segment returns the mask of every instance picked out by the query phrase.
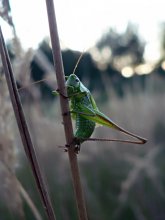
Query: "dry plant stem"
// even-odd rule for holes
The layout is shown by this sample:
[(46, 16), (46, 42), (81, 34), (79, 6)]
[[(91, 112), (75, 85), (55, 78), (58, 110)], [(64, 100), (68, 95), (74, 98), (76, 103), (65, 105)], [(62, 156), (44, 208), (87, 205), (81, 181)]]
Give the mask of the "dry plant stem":
[(28, 194), (25, 190), (21, 183), (20, 183), (18, 179), (17, 180), (19, 188), (20, 191), (22, 196), (30, 208), (36, 220), (42, 220), (42, 218), (39, 212), (34, 204), (32, 200)]
[(32, 212), (35, 217), (36, 220), (42, 220), (42, 218), (40, 214), (32, 200), (24, 188), (21, 183), (14, 174), (8, 166), (8, 165), (1, 161), (1, 162), (6, 169), (10, 174), (11, 175), (13, 176), (17, 183), (21, 194), (24, 199), (29, 206)]
[(0, 51), (4, 70), (7, 83), (15, 115), (18, 126), (23, 144), (24, 148), (33, 172), (36, 182), (43, 204), (44, 208), (46, 211), (47, 216), (49, 220), (55, 220), (55, 216), (47, 190), (41, 171), (35, 151), (30, 135), (27, 125), (22, 107), (17, 89), (15, 80), (14, 78), (12, 69), (9, 57), (5, 45), (4, 40), (1, 29), (0, 27)]
[(70, 114), (66, 114), (64, 113), (69, 112), (69, 106), (68, 99), (67, 99), (63, 97), (68, 95), (66, 90), (65, 83), (65, 77), (64, 73), (60, 46), (57, 27), (56, 19), (53, 0), (46, 0), (48, 18), (49, 24), (52, 47), (54, 61), (57, 79), (58, 88), (60, 92), (60, 93), (64, 95), (65, 96), (60, 96), (60, 100), (61, 108), (63, 119), (65, 133), (67, 145), (69, 145), (68, 152), (71, 170), (72, 173), (73, 183), (76, 199), (79, 217), (79, 220), (87, 220), (87, 215), (81, 184), (79, 171), (77, 159), (77, 156), (75, 152), (75, 147), (73, 143), (73, 137), (74, 139), (72, 124)]

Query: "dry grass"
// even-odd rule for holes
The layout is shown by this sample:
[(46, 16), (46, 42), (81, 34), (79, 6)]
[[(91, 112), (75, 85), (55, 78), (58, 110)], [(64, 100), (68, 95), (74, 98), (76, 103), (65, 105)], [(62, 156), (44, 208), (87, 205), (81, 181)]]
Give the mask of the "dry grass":
[[(159, 209), (154, 207), (154, 214), (152, 208), (155, 203), (152, 194), (155, 196), (160, 208), (161, 215), (160, 219), (164, 219), (165, 215), (161, 202), (165, 200), (165, 189), (163, 185), (163, 181), (164, 177), (162, 168), (163, 152), (164, 143), (162, 139), (161, 143), (156, 135), (160, 123), (163, 128), (165, 121), (162, 116), (165, 108), (164, 93), (148, 93), (147, 90), (145, 94), (140, 92), (136, 95), (127, 94), (123, 100), (114, 97), (109, 97), (109, 101), (106, 105), (98, 104), (101, 110), (111, 117), (114, 121), (131, 131), (147, 138), (149, 142), (143, 146), (128, 144), (124, 145), (117, 143), (93, 143), (87, 142), (82, 145), (79, 157), (83, 179), (83, 184), (85, 188), (88, 205), (89, 216), (93, 219), (109, 219), (108, 216), (110, 216), (114, 219), (120, 219), (126, 215), (126, 212), (130, 212), (134, 217), (131, 219), (152, 219), (157, 220), (157, 215), (159, 215)], [(58, 101), (49, 106), (48, 115), (45, 112), (38, 114), (37, 108), (31, 105), (26, 112), (32, 130), (33, 137), (37, 143), (40, 159), (44, 165), (50, 188), (52, 195), (56, 192), (59, 197), (59, 206), (65, 206), (65, 211), (61, 209), (59, 216), (68, 216), (71, 209), (67, 200), (64, 201), (64, 197), (67, 197), (71, 194), (65, 189), (69, 187), (70, 181), (70, 177), (68, 170), (67, 156), (59, 146), (64, 145), (63, 126), (61, 123), (61, 116), (58, 107)], [(110, 129), (103, 127), (98, 127), (93, 136), (98, 137), (120, 137), (122, 135)], [(149, 194), (147, 193), (150, 198), (146, 200), (145, 194), (146, 190), (146, 183), (148, 186)], [(57, 193), (60, 186), (61, 192)], [(102, 201), (107, 200), (107, 205)], [(104, 189), (106, 192), (104, 196), (103, 194)], [(153, 214), (152, 218), (147, 217)], [(109, 205), (112, 209), (108, 210)], [(97, 212), (93, 213), (96, 208)], [(46, 105), (42, 102), (42, 106)], [(165, 131), (161, 130), (162, 134)], [(59, 178), (54, 179), (55, 176)]]
[[(80, 154), (78, 156), (88, 208), (88, 214), (90, 219), (98, 220), (114, 219), (128, 219), (131, 215), (131, 219), (148, 220), (164, 220), (165, 214), (163, 205), (165, 201), (165, 189), (163, 183), (165, 181), (164, 170), (165, 165), (164, 160), (164, 144), (165, 140), (164, 136), (165, 122), (164, 116), (165, 103), (164, 92), (158, 92), (153, 89), (163, 85), (161, 80), (157, 80), (151, 79), (145, 92), (138, 90), (136, 95), (128, 91), (124, 99), (119, 99), (115, 96), (113, 91), (109, 91), (109, 99), (106, 104), (98, 103), (99, 108), (116, 122), (123, 127), (148, 139), (148, 143), (143, 146), (114, 143), (95, 143), (87, 142), (82, 145)], [(76, 213), (73, 201), (73, 191), (71, 187), (71, 181), (67, 156), (59, 146), (64, 146), (64, 140), (62, 120), (59, 107), (59, 101), (57, 100), (52, 103), (35, 102), (33, 98), (33, 102), (28, 103), (24, 103), (25, 114), (28, 121), (33, 139), (37, 146), (37, 151), (48, 182), (49, 190), (54, 203), (57, 208), (57, 219), (76, 219)], [(3, 152), (2, 157), (11, 168), (15, 167), (15, 164), (19, 164), (17, 171), (19, 178), (43, 215), (36, 193), (33, 180), (26, 162), (25, 156), (21, 149), (22, 149), (21, 143), (18, 137), (14, 117), (11, 113), (8, 95), (3, 94), (6, 90), (1, 86), (3, 96), (0, 100), (3, 107), (0, 111), (0, 115), (2, 123), (0, 128), (4, 138), (0, 139), (3, 143)], [(98, 127), (93, 135), (95, 137), (111, 137), (118, 138), (124, 136), (117, 132), (105, 127)], [(11, 200), (10, 193), (6, 193), (7, 203), (11, 208), (14, 203), (16, 210), (20, 211), (22, 208), (18, 208), (17, 204), (21, 207), (23, 204), (14, 202), (14, 195)], [(1, 192), (7, 192), (8, 186), (14, 184), (11, 176), (8, 175), (7, 179), (8, 183), (4, 182), (1, 186)], [(27, 219), (31, 219), (30, 211), (26, 208), (24, 211)], [(3, 171), (1, 174), (1, 179), (5, 180), (7, 174)], [(17, 136), (14, 142), (18, 145), (13, 145), (13, 137)], [(20, 156), (15, 158), (15, 152), (18, 152)], [(25, 93), (22, 89), (19, 93)], [(18, 193), (16, 185), (14, 188)], [(19, 196), (15, 199), (19, 201)]]
[[(14, 117), (10, 102), (6, 83), (4, 77), (2, 77), (0, 81), (0, 119), (1, 123), (0, 124), (0, 178), (1, 180), (0, 185), (1, 203), (4, 201), (9, 210), (16, 215), (18, 219), (24, 219), (24, 216), (22, 200), (20, 194), (19, 188), (17, 182), (15, 178), (15, 167), (17, 162), (16, 153), (16, 149), (14, 149), (14, 136), (12, 122), (13, 122), (12, 118), (14, 118)], [(9, 168), (11, 172), (8, 171)]]

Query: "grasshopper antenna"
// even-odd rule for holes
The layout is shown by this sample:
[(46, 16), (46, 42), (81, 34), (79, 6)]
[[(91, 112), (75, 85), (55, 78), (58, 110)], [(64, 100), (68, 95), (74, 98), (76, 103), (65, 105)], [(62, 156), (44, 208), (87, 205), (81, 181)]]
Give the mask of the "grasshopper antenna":
[(82, 58), (85, 52), (84, 53), (84, 49), (83, 51), (79, 57), (73, 71), (73, 73), (74, 75), (76, 70), (78, 66), (78, 65), (80, 62), (80, 61)]
[[(48, 77), (46, 77), (40, 80), (33, 82), (30, 83), (30, 84), (22, 86), (23, 87), (18, 88), (18, 91), (20, 91), (33, 85), (38, 84), (42, 82), (44, 82), (48, 80), (50, 79), (48, 78), (52, 79), (52, 77), (50, 76)], [(85, 50), (83, 50), (83, 51), (79, 57), (73, 71), (73, 73), (74, 75), (76, 70), (78, 66), (78, 65), (80, 62), (85, 52)]]
[(32, 82), (29, 84), (22, 87), (18, 88), (18, 91), (22, 90), (31, 86), (45, 81), (49, 79), (47, 78), (43, 78), (43, 79), (33, 82)]

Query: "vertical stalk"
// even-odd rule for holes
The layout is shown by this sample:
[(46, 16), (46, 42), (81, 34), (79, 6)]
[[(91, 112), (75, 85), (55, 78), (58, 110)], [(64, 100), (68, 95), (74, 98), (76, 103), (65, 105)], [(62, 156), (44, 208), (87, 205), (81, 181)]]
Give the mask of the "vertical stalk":
[(26, 121), (21, 103), (18, 92), (15, 80), (8, 53), (5, 44), (2, 32), (0, 27), (0, 52), (4, 70), (7, 83), (11, 100), (16, 119), (19, 130), (24, 148), (26, 154), (32, 169), (36, 184), (40, 194), (44, 209), (45, 209), (47, 216), (49, 220), (56, 220), (55, 216), (49, 196), (46, 185), (43, 178), (41, 170), (35, 150), (32, 141), (28, 127)]
[[(82, 189), (80, 177), (78, 164), (77, 159), (77, 155), (74, 151), (75, 145), (70, 143), (72, 143), (74, 137), (73, 134), (73, 129), (70, 114), (64, 114), (68, 112), (69, 112), (69, 106), (68, 99), (67, 99), (62, 96), (60, 96), (60, 101), (62, 116), (63, 118), (64, 128), (66, 140), (67, 145), (71, 145), (68, 149), (68, 153), (70, 164), (71, 171), (76, 200), (77, 208), (78, 210), (79, 220), (87, 220), (87, 214)], [(67, 93), (65, 85), (65, 78), (62, 60), (59, 40), (57, 26), (56, 17), (55, 13), (53, 0), (46, 0), (48, 18), (52, 47), (52, 51), (53, 55), (55, 68), (56, 72), (57, 82), (59, 91), (67, 97)]]

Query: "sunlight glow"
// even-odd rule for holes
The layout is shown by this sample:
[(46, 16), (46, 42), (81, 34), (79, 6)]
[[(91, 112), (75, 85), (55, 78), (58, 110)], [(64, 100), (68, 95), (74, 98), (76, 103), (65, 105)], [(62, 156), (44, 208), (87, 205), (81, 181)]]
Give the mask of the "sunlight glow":
[(151, 64), (140, 64), (142, 65), (138, 65), (135, 69), (135, 72), (139, 75), (150, 74), (152, 72), (153, 68)]
[(165, 71), (165, 62), (164, 60), (161, 64), (162, 69)]
[(128, 78), (132, 76), (133, 76), (134, 72), (132, 67), (127, 66), (123, 68), (121, 72), (124, 77)]
[(92, 58), (97, 62), (100, 62), (101, 58), (101, 55), (98, 49), (99, 48), (94, 47), (90, 49), (90, 53), (92, 54)]
[(102, 51), (101, 52), (102, 58), (106, 60), (107, 61), (109, 61), (111, 57), (112, 52), (111, 51), (109, 47), (104, 47)]

